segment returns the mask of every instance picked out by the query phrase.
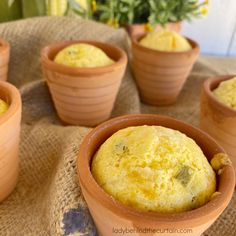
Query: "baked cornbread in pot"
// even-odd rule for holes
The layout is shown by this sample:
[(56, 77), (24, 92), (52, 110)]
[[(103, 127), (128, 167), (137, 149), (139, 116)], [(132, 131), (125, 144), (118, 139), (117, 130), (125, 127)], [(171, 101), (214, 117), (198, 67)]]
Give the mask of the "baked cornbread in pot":
[(235, 75), (223, 75), (209, 78), (203, 83), (201, 95), (200, 114), (200, 126), (202, 130), (203, 130), (216, 139), (222, 146), (230, 157), (234, 167), (236, 168), (236, 105), (236, 82)]
[(4, 81), (0, 81), (0, 203), (8, 197), (15, 187), (17, 183), (18, 179), (19, 167), (19, 147), (20, 135), (21, 113), (21, 98), (19, 90), (11, 84)]
[(195, 41), (181, 36), (173, 32), (165, 31), (161, 31), (148, 34), (132, 36), (132, 64), (135, 80), (136, 80), (140, 95), (142, 101), (151, 105), (160, 106), (164, 106), (175, 103), (192, 68), (199, 54), (199, 46)]
[[(135, 114), (118, 117), (110, 120), (98, 126), (87, 135), (80, 146), (77, 163), (77, 167), (80, 185), (81, 189), (97, 228), (99, 235), (106, 236), (117, 235), (113, 228), (142, 229), (150, 228), (150, 232), (138, 232), (134, 235), (142, 236), (147, 235), (153, 236), (159, 235), (160, 229), (164, 236), (172, 234), (164, 230), (168, 229), (174, 229), (179, 230), (185, 228), (192, 229), (185, 235), (199, 236), (214, 222), (227, 206), (233, 194), (235, 181), (233, 168), (229, 161), (224, 161), (227, 156), (222, 148), (208, 135), (200, 130), (175, 119), (169, 117), (149, 114)], [(94, 175), (94, 166), (93, 162), (96, 158), (98, 151), (113, 135), (131, 127), (144, 127), (142, 126), (154, 126), (151, 133), (158, 133), (154, 128), (160, 126), (180, 132), (186, 136), (195, 141), (197, 146), (199, 146), (209, 163), (212, 162), (217, 169), (216, 182), (216, 191), (206, 203), (194, 209), (174, 213), (168, 212), (148, 211), (122, 202), (110, 194), (99, 184)], [(186, 172), (184, 167), (183, 171), (178, 172), (173, 176), (179, 180), (179, 186), (186, 183), (180, 179)], [(152, 140), (153, 136), (145, 133), (139, 138), (138, 147), (144, 145), (142, 141), (145, 136), (148, 140)], [(123, 149), (125, 152), (130, 151), (125, 145), (122, 144), (117, 147), (121, 154)], [(137, 173), (149, 175), (150, 171), (146, 167), (144, 172)], [(110, 172), (111, 177), (114, 173), (111, 168), (106, 167), (106, 171)], [(145, 151), (137, 148), (136, 157), (140, 152), (144, 153)], [(147, 149), (147, 154), (152, 149), (153, 145), (149, 145)], [(117, 161), (124, 166), (129, 166), (129, 161), (124, 163)], [(139, 158), (130, 165), (135, 167), (138, 162)], [(180, 233), (175, 233), (172, 235), (183, 235)], [(152, 159), (147, 155), (146, 160)], [(151, 185), (151, 181), (148, 180), (147, 183)], [(187, 183), (190, 184), (193, 178)], [(168, 138), (171, 140), (172, 135)], [(157, 142), (157, 138), (153, 139)], [(134, 178), (139, 180), (141, 178)], [(163, 167), (166, 163), (164, 162)]]
[(127, 55), (122, 49), (108, 43), (85, 40), (76, 40), (56, 43), (49, 45), (42, 50), (41, 57), (42, 68), (58, 115), (61, 120), (64, 124), (68, 124), (86, 126), (94, 126), (106, 120), (110, 117), (126, 68), (127, 62)]

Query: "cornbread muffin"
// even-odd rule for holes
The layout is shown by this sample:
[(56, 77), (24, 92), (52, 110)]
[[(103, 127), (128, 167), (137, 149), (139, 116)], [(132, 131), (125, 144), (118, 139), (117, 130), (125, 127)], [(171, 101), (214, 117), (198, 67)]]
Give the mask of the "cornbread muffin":
[(61, 50), (56, 56), (54, 60), (56, 63), (61, 64), (72, 67), (80, 67), (84, 68), (93, 67), (98, 67), (110, 65), (114, 63), (114, 61), (107, 56), (101, 49), (92, 45), (83, 43), (77, 43), (79, 44), (74, 44), (67, 47)]
[(139, 126), (135, 127), (131, 127), (120, 130), (114, 134), (103, 143), (93, 158), (91, 170), (94, 177), (97, 182), (105, 191), (116, 199), (125, 204), (144, 211), (151, 211), (167, 213), (181, 212), (193, 209), (199, 207), (209, 201), (216, 188), (216, 180), (215, 173), (198, 145), (190, 138), (178, 131), (159, 126)]
[(236, 77), (233, 78), (222, 82), (221, 82), (218, 87), (214, 90), (213, 89), (213, 93), (219, 100), (220, 101), (226, 105), (234, 109), (236, 109)]
[(6, 102), (1, 99), (0, 100), (0, 117), (2, 115), (8, 110), (9, 106)]
[(166, 30), (162, 31), (153, 32), (149, 34), (139, 41), (142, 46), (156, 50), (172, 52), (178, 52), (191, 50), (192, 48), (189, 42), (183, 37), (175, 32)]

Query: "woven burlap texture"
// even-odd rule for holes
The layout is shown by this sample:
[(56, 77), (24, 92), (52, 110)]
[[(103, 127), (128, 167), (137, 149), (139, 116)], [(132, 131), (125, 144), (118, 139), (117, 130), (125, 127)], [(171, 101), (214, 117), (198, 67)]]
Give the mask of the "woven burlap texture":
[[(45, 17), (0, 24), (0, 37), (4, 38), (11, 43), (11, 55), (9, 77), (9, 81), (17, 86), (21, 90), (23, 105), (23, 112), (20, 151), (20, 157), (21, 161), (19, 183), (10, 197), (0, 204), (0, 235), (35, 235), (39, 236), (54, 235), (96, 235), (96, 231), (81, 193), (76, 173), (76, 159), (81, 141), (90, 129), (85, 127), (63, 126), (57, 116), (47, 87), (42, 77), (40, 61), (40, 49), (46, 45), (57, 41), (75, 39), (93, 39), (111, 43), (119, 46), (129, 52), (128, 38), (124, 30), (116, 30), (94, 22), (71, 18), (55, 17)], [(199, 94), (202, 81), (210, 75), (236, 73), (235, 63), (233, 59), (222, 60), (214, 59), (199, 59), (181, 94), (180, 98), (175, 105), (167, 107), (154, 107), (141, 104), (138, 96), (138, 92), (132, 77), (131, 70), (129, 65), (123, 80), (116, 102), (112, 116), (133, 113), (153, 113), (164, 114), (172, 116), (198, 126), (199, 100)], [(226, 235), (236, 235), (236, 197), (235, 194), (228, 208), (217, 221), (204, 235)]]

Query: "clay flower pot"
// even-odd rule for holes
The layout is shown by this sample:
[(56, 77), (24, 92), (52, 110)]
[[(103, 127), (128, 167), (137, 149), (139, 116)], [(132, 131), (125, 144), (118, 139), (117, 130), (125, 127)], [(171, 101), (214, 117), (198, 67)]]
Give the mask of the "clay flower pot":
[[(217, 153), (225, 152), (209, 135), (198, 129), (184, 123), (165, 116), (151, 115), (146, 115), (132, 115), (122, 116), (108, 121), (100, 125), (94, 129), (86, 136), (81, 145), (77, 162), (77, 167), (80, 184), (83, 194), (100, 235), (102, 236), (123, 235), (116, 232), (120, 229), (134, 230), (134, 228), (144, 230), (134, 235), (159, 235), (160, 231), (164, 235), (171, 235), (165, 232), (165, 228), (171, 230), (186, 229), (190, 230), (184, 235), (199, 235), (207, 229), (217, 218), (221, 214), (228, 204), (233, 194), (235, 181), (234, 170), (231, 165), (224, 166), (222, 172), (217, 179), (217, 191), (222, 193), (214, 197), (206, 204), (196, 209), (181, 213), (169, 214), (171, 213), (142, 212), (121, 203), (106, 193), (96, 182), (91, 173), (90, 166), (93, 157), (100, 145), (114, 133), (119, 130), (130, 126), (149, 125), (159, 125), (178, 130), (184, 133), (188, 136), (194, 139), (201, 148), (209, 160)], [(145, 229), (149, 229), (149, 232), (144, 232)]]
[(168, 52), (155, 50), (142, 46), (139, 42), (143, 36), (137, 36), (133, 37), (132, 42), (132, 48), (133, 58), (132, 63), (134, 75), (139, 89), (142, 101), (151, 105), (166, 105), (171, 104), (175, 102), (198, 56), (199, 52), (199, 47), (197, 43), (190, 39), (188, 39), (189, 43), (192, 45), (192, 49), (188, 51), (184, 52)]
[(0, 202), (6, 198), (13, 190), (17, 182), (18, 178), (19, 161), (18, 154), (19, 138), (20, 132), (21, 110), (21, 97), (19, 91), (12, 85), (6, 82), (0, 81), (0, 98), (6, 102), (10, 105), (8, 110), (2, 115), (0, 115)]
[(4, 40), (0, 38), (0, 81), (6, 81), (7, 79), (8, 69), (9, 57), (10, 51), (10, 47), (9, 43)]
[[(130, 36), (131, 37), (135, 37), (133, 36), (144, 34), (146, 32), (145, 25), (147, 24), (129, 24), (125, 27)], [(168, 22), (164, 28), (170, 30), (174, 31), (178, 33), (181, 31), (181, 26), (182, 28), (181, 22)], [(163, 28), (162, 26), (158, 24), (155, 29), (155, 31), (162, 29), (163, 29)]]
[(200, 126), (203, 130), (207, 132), (219, 142), (227, 152), (230, 157), (236, 170), (236, 110), (227, 106), (221, 102), (216, 98), (212, 92), (221, 82), (235, 77), (228, 75), (226, 76), (213, 77), (206, 80), (203, 85), (201, 97), (201, 109), (200, 122)]
[[(43, 70), (55, 107), (60, 118), (65, 123), (75, 125), (94, 126), (109, 118), (124, 74), (127, 62), (127, 57), (124, 51), (110, 44), (92, 41), (86, 41), (83, 40), (79, 41), (72, 41), (56, 43), (48, 46), (42, 50), (41, 59)], [(58, 64), (53, 61), (57, 53), (64, 48), (75, 43), (87, 43), (100, 48), (111, 58), (116, 62), (113, 64), (108, 66), (93, 68), (74, 68)]]

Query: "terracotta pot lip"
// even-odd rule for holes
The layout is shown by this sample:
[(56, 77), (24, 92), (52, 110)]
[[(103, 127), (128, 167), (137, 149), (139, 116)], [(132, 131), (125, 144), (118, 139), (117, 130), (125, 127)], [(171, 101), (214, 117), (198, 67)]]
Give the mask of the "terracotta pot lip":
[[(211, 101), (216, 104), (220, 107), (222, 112), (233, 116), (236, 116), (236, 110), (226, 105), (222, 102), (213, 94), (212, 89), (216, 88), (222, 82), (231, 79), (236, 76), (236, 75), (224, 75), (220, 76), (217, 76), (208, 78), (203, 84), (203, 88), (206, 93)], [(211, 88), (212, 85), (215, 88)]]
[[(92, 74), (90, 75), (105, 73), (119, 69), (124, 66), (127, 62), (127, 56), (124, 50), (114, 45), (107, 43), (97, 41), (89, 40), (69, 40), (71, 41), (66, 41), (54, 43), (49, 45), (45, 47), (41, 50), (41, 61), (43, 65), (47, 67), (51, 70), (64, 74), (73, 75), (78, 75), (85, 74), (85, 75)], [(92, 68), (74, 68), (69, 66), (63, 65), (56, 63), (48, 57), (49, 52), (55, 48), (59, 46), (65, 47), (76, 43), (85, 43), (93, 45), (98, 47), (101, 46), (107, 46), (111, 49), (116, 51), (119, 55), (119, 59), (113, 64), (111, 65)], [(102, 50), (106, 53), (107, 53), (106, 50)]]
[(235, 184), (235, 176), (233, 167), (229, 166), (225, 167), (220, 178), (227, 175), (228, 181), (221, 189), (222, 193), (204, 205), (196, 209), (180, 213), (166, 213), (146, 212), (140, 211), (131, 207), (127, 206), (116, 200), (108, 194), (99, 186), (94, 178), (93, 178), (88, 161), (88, 150), (93, 138), (99, 133), (100, 133), (110, 129), (108, 128), (121, 123), (127, 122), (148, 119), (150, 122), (158, 119), (164, 119), (179, 125), (190, 128), (194, 134), (195, 131), (203, 138), (207, 139), (214, 144), (216, 148), (222, 152), (225, 150), (217, 144), (208, 134), (199, 129), (180, 121), (167, 116), (148, 114), (133, 114), (131, 115), (126, 115), (111, 119), (101, 124), (92, 130), (85, 138), (81, 144), (77, 161), (77, 172), (79, 177), (80, 183), (93, 197), (98, 199), (100, 203), (105, 207), (109, 206), (109, 209), (126, 218), (131, 217), (135, 217), (153, 221), (157, 220), (160, 222), (174, 222), (178, 223), (185, 222), (187, 225), (190, 219), (199, 220), (197, 219), (206, 217), (207, 215), (211, 217), (215, 212), (219, 212), (223, 205), (225, 207), (233, 193)]
[(9, 49), (10, 48), (10, 44), (5, 40), (1, 38), (0, 39), (0, 53)]
[[(125, 25), (132, 26), (142, 26), (147, 24), (149, 22), (143, 23), (145, 22), (141, 23), (134, 23), (130, 24), (128, 23)], [(166, 23), (166, 25), (173, 24), (181, 24), (182, 22), (183, 21), (178, 21), (174, 22), (170, 21)], [(161, 24), (157, 24), (155, 25), (159, 25)]]
[(8, 110), (4, 114), (0, 116), (0, 126), (6, 122), (8, 120), (18, 111), (19, 107), (21, 107), (21, 96), (17, 88), (9, 83), (4, 81), (0, 81), (0, 92), (1, 94), (1, 90), (5, 90), (9, 96), (11, 100), (11, 104), (9, 106)]
[(165, 56), (165, 55), (172, 56), (178, 56), (199, 53), (200, 49), (199, 44), (195, 41), (189, 38), (184, 36), (188, 41), (191, 44), (192, 48), (191, 50), (180, 52), (172, 52), (166, 51), (156, 50), (142, 46), (139, 42), (141, 38), (145, 37), (148, 34), (146, 33), (143, 34), (135, 35), (132, 37), (132, 43), (133, 47), (135, 47), (143, 51), (144, 52), (155, 54), (159, 54)]

